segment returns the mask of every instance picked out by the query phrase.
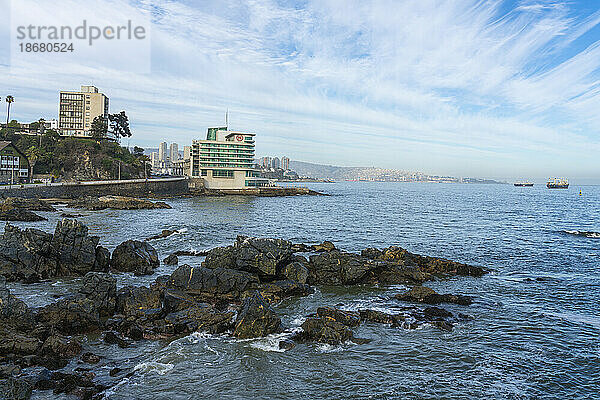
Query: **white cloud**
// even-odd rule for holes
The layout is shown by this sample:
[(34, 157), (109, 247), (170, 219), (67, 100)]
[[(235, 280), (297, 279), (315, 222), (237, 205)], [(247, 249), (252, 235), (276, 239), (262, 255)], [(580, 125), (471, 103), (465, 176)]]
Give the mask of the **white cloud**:
[(600, 176), (600, 167), (590, 161), (599, 149), (598, 129), (600, 102), (600, 42), (588, 36), (581, 52), (571, 52), (572, 43), (578, 43), (600, 23), (600, 12), (581, 16), (566, 1), (524, 2), (506, 13), (503, 2), (421, 0), (413, 2), (381, 1), (313, 1), (297, 7), (284, 7), (273, 1), (250, 1), (240, 4), (235, 1), (216, 2), (203, 8), (177, 1), (136, 3), (153, 11), (152, 74), (120, 73), (119, 68), (83, 69), (77, 65), (27, 66), (0, 74), (0, 87), (17, 93), (20, 111), (35, 120), (40, 109), (49, 112), (57, 106), (43, 108), (44, 100), (56, 103), (56, 91), (89, 82), (96, 84), (111, 97), (112, 110), (127, 109), (136, 131), (134, 141), (153, 146), (167, 137), (182, 143), (204, 134), (205, 127), (221, 122), (225, 109), (229, 107), (235, 127), (258, 132), (258, 153), (287, 153), (292, 158), (331, 163), (393, 167), (463, 175), (511, 176), (524, 169), (538, 174), (542, 167), (553, 168), (558, 153), (575, 174), (584, 170)]

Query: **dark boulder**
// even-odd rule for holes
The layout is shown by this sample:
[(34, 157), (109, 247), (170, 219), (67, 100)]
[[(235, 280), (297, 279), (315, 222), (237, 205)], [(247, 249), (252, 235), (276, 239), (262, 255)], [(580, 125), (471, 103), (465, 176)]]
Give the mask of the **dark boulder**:
[(243, 339), (267, 336), (267, 335), (281, 331), (281, 320), (270, 306), (262, 297), (259, 293), (255, 293), (252, 297), (245, 299), (235, 322), (235, 327), (233, 335), (238, 338)]
[(410, 252), (398, 246), (392, 246), (382, 250), (371, 248), (363, 250), (361, 254), (365, 257), (376, 260), (386, 261), (406, 266), (414, 266), (424, 273), (438, 276), (455, 275), (480, 277), (489, 271), (481, 267), (473, 266), (441, 258), (418, 255)]
[(87, 227), (78, 221), (73, 219), (61, 219), (57, 224), (52, 240), (52, 249), (58, 263), (60, 276), (75, 275), (84, 275), (88, 272), (93, 269), (96, 263), (96, 248), (98, 245), (99, 238), (94, 236), (89, 236)]
[(43, 343), (39, 339), (28, 334), (18, 332), (7, 326), (0, 326), (0, 359), (10, 354), (13, 354), (22, 356), (35, 355), (41, 347)]
[(360, 325), (361, 321), (361, 317), (359, 312), (353, 311), (346, 311), (331, 307), (319, 307), (317, 310), (317, 316), (321, 318), (328, 318), (336, 321), (346, 326), (351, 327), (355, 327)]
[(360, 309), (359, 312), (361, 320), (365, 322), (369, 322), (387, 324), (393, 324), (397, 321), (397, 317), (394, 315), (380, 311), (376, 310), (368, 309)]
[(125, 348), (129, 347), (129, 342), (118, 334), (117, 332), (111, 331), (107, 331), (104, 335), (103, 341), (108, 344), (116, 344), (121, 348)]
[(101, 326), (99, 314), (94, 301), (85, 297), (82, 294), (63, 299), (45, 306), (38, 310), (37, 317), (39, 322), (64, 334), (68, 335), (92, 332), (98, 330)]
[(117, 290), (116, 279), (109, 274), (96, 272), (89, 272), (84, 276), (82, 286), (79, 290), (79, 292), (92, 301), (101, 316), (109, 316), (113, 314), (116, 306)]
[(261, 279), (272, 280), (278, 275), (289, 260), (293, 253), (291, 242), (279, 239), (257, 238), (238, 236), (235, 245), (222, 248), (217, 248), (209, 251), (203, 264), (206, 268), (229, 268), (258, 274)]
[(158, 239), (165, 238), (172, 235), (177, 232), (176, 230), (164, 229), (161, 233), (147, 238), (146, 237), (145, 241), (155, 240)]
[(328, 344), (335, 345), (350, 341), (362, 342), (362, 340), (355, 338), (351, 329), (342, 323), (330, 318), (312, 317), (308, 317), (301, 326), (302, 330), (292, 338), (299, 343), (314, 342), (324, 343)]
[(423, 311), (424, 317), (431, 320), (448, 318), (453, 316), (454, 315), (450, 312), (444, 309), (431, 306), (433, 307), (426, 307)]
[(81, 351), (81, 344), (76, 339), (63, 336), (64, 335), (55, 334), (48, 337), (44, 342), (41, 348), (37, 363), (38, 363), (52, 370), (59, 369), (65, 367), (70, 359), (78, 355)]
[(310, 255), (308, 284), (321, 285), (346, 285), (363, 283), (372, 280), (375, 276), (375, 272), (379, 266), (377, 262), (367, 259), (355, 254), (342, 252), (334, 250), (317, 255)]
[(187, 293), (200, 298), (205, 301), (232, 300), (240, 298), (241, 294), (252, 287), (253, 285), (258, 284), (258, 278), (254, 275), (246, 272), (220, 268), (211, 269), (202, 267), (192, 267), (186, 264), (177, 268), (171, 275), (167, 283), (167, 287), (181, 290)]
[(0, 274), (5, 276), (10, 281), (34, 282), (59, 276), (80, 276), (96, 268), (96, 249), (98, 242), (98, 237), (89, 236), (87, 227), (75, 220), (65, 219), (58, 222), (54, 234), (50, 234), (40, 230), (29, 228), (23, 230), (6, 223), (4, 234), (0, 238)]
[(6, 288), (6, 279), (0, 274), (0, 323), (5, 323), (7, 322), (15, 324), (25, 329), (32, 326), (34, 321), (32, 312), (25, 303), (11, 294), (8, 288)]
[(167, 328), (175, 334), (180, 334), (198, 331), (205, 331), (214, 334), (219, 334), (225, 332), (233, 327), (233, 321), (235, 314), (233, 311), (220, 312), (210, 305), (205, 303), (197, 303), (192, 306), (170, 314), (166, 315), (163, 320), (173, 328)]
[(452, 303), (462, 305), (469, 305), (473, 302), (470, 296), (447, 294), (439, 294), (429, 287), (421, 286), (415, 286), (408, 291), (397, 295), (396, 294), (396, 299), (409, 302), (417, 302), (429, 304)]
[(146, 316), (150, 313), (151, 314), (159, 313), (162, 308), (162, 292), (158, 290), (153, 290), (147, 287), (138, 287), (128, 286), (118, 290), (117, 299), (116, 312), (128, 316)]
[(90, 352), (85, 352), (87, 353), (82, 354), (81, 359), (84, 363), (91, 364), (96, 364), (101, 361), (101, 357)]
[(120, 244), (113, 252), (111, 262), (111, 267), (115, 270), (123, 272), (132, 272), (136, 275), (148, 275), (153, 273), (155, 268), (159, 266), (158, 252), (148, 243), (135, 240), (129, 240)]
[(6, 400), (28, 400), (31, 396), (34, 388), (32, 384), (26, 379), (20, 377), (10, 376), (4, 379), (0, 379), (0, 398)]
[(0, 206), (0, 211), (7, 211), (15, 209), (19, 209), (33, 211), (45, 211), (52, 212), (57, 210), (46, 202), (42, 200), (35, 198), (27, 198), (9, 197), (4, 200)]
[(303, 297), (314, 293), (314, 288), (306, 284), (286, 280), (284, 281), (275, 281), (254, 286), (250, 293), (251, 296), (255, 290), (259, 291), (262, 297), (266, 299), (270, 303), (276, 303), (285, 298), (295, 296)]
[(16, 208), (5, 211), (0, 211), (0, 220), (7, 221), (12, 221), (33, 222), (47, 220), (46, 218), (38, 215), (31, 211), (23, 209)]
[(284, 277), (289, 280), (303, 284), (307, 282), (309, 271), (305, 264), (297, 261), (294, 261), (284, 267), (283, 274)]
[(178, 263), (179, 261), (177, 256), (173, 254), (171, 254), (164, 259), (163, 262), (166, 265), (178, 265)]
[(314, 245), (311, 246), (311, 250), (317, 252), (327, 252), (331, 251), (336, 250), (335, 246), (332, 242), (328, 241), (324, 241), (323, 243)]
[(93, 270), (101, 272), (108, 272), (110, 264), (110, 257), (111, 255), (109, 250), (101, 246), (97, 246), (96, 251), (95, 262)]

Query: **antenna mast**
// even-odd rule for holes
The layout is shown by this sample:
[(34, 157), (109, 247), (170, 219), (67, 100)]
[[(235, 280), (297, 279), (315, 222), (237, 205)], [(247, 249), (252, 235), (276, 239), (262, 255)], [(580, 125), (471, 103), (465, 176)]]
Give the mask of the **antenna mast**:
[(229, 130), (228, 121), (228, 110), (227, 108), (226, 115), (226, 130)]

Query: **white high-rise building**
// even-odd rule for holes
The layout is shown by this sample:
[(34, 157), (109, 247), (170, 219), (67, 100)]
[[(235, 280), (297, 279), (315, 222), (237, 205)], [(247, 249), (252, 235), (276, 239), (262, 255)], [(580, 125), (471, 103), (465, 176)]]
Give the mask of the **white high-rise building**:
[(171, 163), (172, 163), (176, 162), (179, 158), (178, 148), (178, 144), (176, 143), (172, 143), (170, 146), (169, 152), (169, 156)]
[(190, 159), (191, 151), (191, 146), (184, 146), (184, 154), (183, 158), (184, 160), (188, 160)]
[(151, 164), (153, 168), (158, 168), (159, 164), (159, 156), (158, 152), (152, 152), (151, 155)]
[(166, 161), (168, 156), (167, 151), (167, 143), (165, 142), (161, 142), (159, 146), (158, 158), (160, 162), (164, 162)]

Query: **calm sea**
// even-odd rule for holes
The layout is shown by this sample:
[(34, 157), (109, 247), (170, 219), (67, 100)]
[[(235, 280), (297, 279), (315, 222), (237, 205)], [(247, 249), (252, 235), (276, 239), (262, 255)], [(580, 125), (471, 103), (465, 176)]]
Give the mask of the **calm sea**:
[[(511, 185), (476, 185), (348, 182), (332, 184), (312, 184), (311, 188), (330, 193), (329, 197), (300, 196), (285, 198), (217, 197), (167, 200), (172, 210), (149, 210), (84, 212), (82, 219), (110, 250), (125, 239), (142, 239), (166, 229), (179, 229), (179, 234), (153, 242), (162, 258), (178, 249), (204, 249), (231, 243), (238, 234), (289, 239), (298, 242), (312, 243), (330, 240), (344, 250), (358, 252), (363, 248), (399, 245), (411, 251), (489, 267), (495, 271), (482, 278), (456, 278), (427, 284), (440, 292), (473, 295), (474, 305), (446, 307), (473, 316), (449, 333), (428, 327), (410, 331), (378, 325), (362, 325), (355, 335), (372, 339), (368, 345), (300, 345), (281, 353), (277, 345), (284, 335), (245, 341), (199, 333), (170, 342), (141, 342), (126, 351), (99, 343), (98, 337), (89, 337), (86, 348), (107, 358), (98, 379), (108, 379), (108, 371), (115, 366), (134, 368), (137, 372), (131, 379), (121, 381), (106, 394), (109, 399), (242, 399), (251, 398), (308, 399), (386, 399), (493, 398), (520, 399), (595, 398), (600, 394), (600, 186), (573, 186), (567, 190), (549, 190), (539, 184), (532, 188), (516, 188)], [(311, 297), (288, 300), (276, 307), (287, 327), (297, 329), (306, 314), (314, 312), (317, 306), (342, 303), (349, 309), (370, 307), (393, 312), (399, 305), (392, 297), (404, 287), (319, 288)], [(75, 290), (80, 280), (33, 285), (10, 285), (14, 293), (34, 307), (54, 300), (52, 296)], [(149, 284), (155, 277), (119, 276), (119, 284)], [(19, 225), (52, 230), (59, 215), (48, 213), (49, 222)], [(200, 263), (198, 258), (181, 258), (180, 263)], [(174, 268), (161, 266), (157, 274), (169, 274)], [(54, 398), (51, 393), (39, 392), (36, 398)]]

